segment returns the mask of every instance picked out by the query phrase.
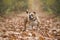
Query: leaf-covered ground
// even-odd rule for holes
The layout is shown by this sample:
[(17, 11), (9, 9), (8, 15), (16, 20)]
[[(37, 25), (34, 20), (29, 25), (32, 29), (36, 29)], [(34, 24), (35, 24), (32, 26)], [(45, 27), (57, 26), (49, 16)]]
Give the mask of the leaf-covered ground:
[[(59, 39), (60, 40), (59, 37), (60, 39), (60, 23), (59, 19), (58, 19), (54, 17), (49, 16), (45, 16), (39, 13), (40, 24), (40, 28), (39, 26), (38, 30), (30, 29), (32, 30), (26, 29), (28, 31), (23, 31), (25, 26), (24, 25), (25, 15), (27, 14), (21, 13), (23, 14), (18, 14), (9, 16), (1, 17), (0, 20), (0, 40), (55, 40)], [(41, 17), (41, 15), (42, 15), (42, 16)]]

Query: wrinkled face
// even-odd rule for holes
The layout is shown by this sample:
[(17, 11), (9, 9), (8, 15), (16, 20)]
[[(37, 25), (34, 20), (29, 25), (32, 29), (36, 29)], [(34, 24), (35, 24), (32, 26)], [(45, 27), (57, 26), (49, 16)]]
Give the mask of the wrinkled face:
[(26, 13), (27, 13), (30, 20), (33, 20), (36, 13), (37, 12), (30, 12), (26, 11)]

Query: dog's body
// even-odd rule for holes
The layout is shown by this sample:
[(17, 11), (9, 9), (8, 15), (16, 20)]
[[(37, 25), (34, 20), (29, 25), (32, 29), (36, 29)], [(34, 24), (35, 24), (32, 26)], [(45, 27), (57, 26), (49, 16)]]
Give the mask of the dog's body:
[[(36, 13), (37, 12), (30, 12), (26, 11), (27, 15), (25, 22), (26, 28), (25, 26), (25, 30), (28, 29), (33, 29), (38, 28), (39, 24), (39, 19)], [(29, 26), (26, 25), (27, 23), (28, 25)]]

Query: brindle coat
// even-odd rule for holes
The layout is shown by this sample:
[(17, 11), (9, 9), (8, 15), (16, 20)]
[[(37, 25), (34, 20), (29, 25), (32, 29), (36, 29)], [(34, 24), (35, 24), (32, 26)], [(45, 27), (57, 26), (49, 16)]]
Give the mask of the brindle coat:
[[(36, 12), (30, 12), (26, 11), (27, 15), (25, 22), (25, 29), (23, 30), (26, 30), (29, 26), (29, 30), (30, 28), (33, 29), (40, 27), (39, 26), (39, 22), (40, 24), (38, 16), (37, 17)], [(27, 24), (28, 24), (28, 25), (27, 26)]]

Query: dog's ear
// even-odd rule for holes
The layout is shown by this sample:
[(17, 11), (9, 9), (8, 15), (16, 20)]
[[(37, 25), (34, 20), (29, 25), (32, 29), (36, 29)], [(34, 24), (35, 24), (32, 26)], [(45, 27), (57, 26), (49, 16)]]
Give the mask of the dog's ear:
[(36, 14), (36, 12), (32, 12), (35, 14)]
[(28, 14), (28, 10), (26, 10), (27, 15)]

